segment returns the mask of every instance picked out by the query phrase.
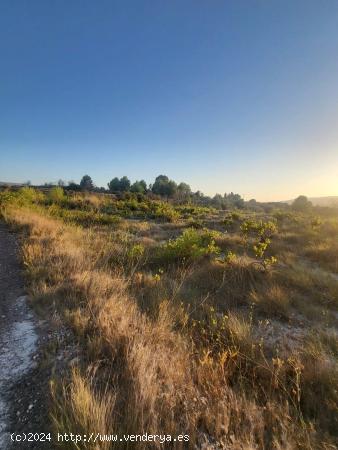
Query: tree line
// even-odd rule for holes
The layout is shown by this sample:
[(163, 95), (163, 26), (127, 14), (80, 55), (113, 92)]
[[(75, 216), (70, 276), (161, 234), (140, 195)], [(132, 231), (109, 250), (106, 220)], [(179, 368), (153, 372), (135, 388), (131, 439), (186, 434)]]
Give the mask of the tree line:
[(66, 187), (64, 182), (61, 179), (58, 184), (66, 189), (78, 191), (108, 192), (114, 194), (130, 193), (153, 196), (158, 196), (167, 200), (171, 199), (180, 202), (190, 202), (201, 205), (208, 206), (213, 206), (220, 209), (224, 209), (232, 207), (244, 208), (244, 199), (238, 194), (231, 192), (223, 195), (217, 194), (212, 197), (206, 196), (200, 191), (193, 192), (188, 184), (184, 182), (177, 183), (165, 175), (158, 175), (153, 183), (148, 185), (144, 179), (136, 180), (133, 184), (126, 175), (120, 178), (115, 177), (110, 180), (107, 185), (108, 189), (96, 187), (92, 179), (89, 175), (84, 175), (79, 184), (72, 181)]
[[(216, 194), (212, 197), (204, 195), (201, 191), (193, 192), (188, 184), (183, 182), (179, 183), (169, 179), (166, 175), (161, 175), (157, 176), (153, 184), (147, 185), (146, 181), (142, 180), (137, 180), (132, 184), (127, 176), (113, 178), (107, 185), (108, 189), (101, 187), (96, 187), (90, 175), (84, 175), (79, 184), (69, 180), (68, 185), (61, 179), (56, 183), (45, 183), (43, 187), (54, 187), (56, 184), (66, 190), (75, 191), (88, 191), (104, 193), (123, 194), (137, 194), (138, 197), (146, 195), (150, 197), (158, 197), (180, 203), (192, 203), (196, 205), (207, 206), (212, 206), (218, 209), (242, 208), (247, 207), (252, 210), (270, 212), (277, 208), (282, 209), (290, 209), (301, 212), (310, 212), (314, 207), (311, 201), (304, 195), (299, 196), (289, 204), (286, 202), (258, 202), (254, 199), (245, 202), (243, 198), (238, 194), (232, 192), (223, 194)], [(21, 186), (30, 186), (32, 182), (28, 181), (26, 183), (22, 183)], [(323, 209), (323, 207), (316, 207), (316, 209)], [(6, 182), (1, 185), (7, 186)]]

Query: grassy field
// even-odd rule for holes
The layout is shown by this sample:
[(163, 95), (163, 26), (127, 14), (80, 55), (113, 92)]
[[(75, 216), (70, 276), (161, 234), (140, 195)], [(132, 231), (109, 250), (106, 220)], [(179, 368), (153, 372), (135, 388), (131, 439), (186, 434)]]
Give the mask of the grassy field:
[[(55, 431), (117, 433), (189, 434), (189, 447), (239, 449), (333, 449), (337, 446), (338, 414), (337, 328), (338, 324), (338, 214), (327, 209), (297, 213), (290, 209), (255, 212), (248, 209), (225, 211), (191, 205), (176, 205), (135, 195), (119, 199), (104, 194), (68, 193), (56, 188), (45, 194), (28, 187), (15, 192), (9, 191), (0, 192), (0, 205), (3, 218), (21, 233), (23, 258), (26, 269), (27, 285), (35, 310), (44, 318), (57, 317), (60, 322), (73, 330), (74, 339), (81, 349), (81, 357), (63, 378), (55, 377), (51, 380), (51, 415)], [(122, 445), (82, 443), (82, 448), (133, 448), (132, 443)], [(187, 448), (187, 443), (168, 443), (167, 448)], [(135, 448), (152, 448), (150, 443), (137, 443)]]

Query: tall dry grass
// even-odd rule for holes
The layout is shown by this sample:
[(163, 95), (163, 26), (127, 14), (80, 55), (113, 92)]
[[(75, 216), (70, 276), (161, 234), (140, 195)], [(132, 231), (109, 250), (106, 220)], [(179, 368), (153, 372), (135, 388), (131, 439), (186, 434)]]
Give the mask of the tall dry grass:
[[(119, 256), (125, 254), (119, 242), (113, 239), (109, 233), (96, 233), (92, 230), (70, 226), (24, 208), (14, 209), (8, 208), (6, 220), (24, 230), (23, 256), (28, 275), (31, 296), (42, 311), (58, 311), (73, 329), (83, 349), (80, 365), (65, 380), (57, 380), (52, 389), (52, 413), (56, 432), (132, 433), (175, 434), (186, 433), (190, 436), (189, 448), (200, 447), (206, 441), (210, 448), (245, 449), (263, 449), (326, 448), (323, 440), (304, 420), (300, 411), (299, 374), (301, 369), (296, 362), (268, 362), (263, 357), (253, 362), (251, 350), (243, 350), (252, 344), (241, 346), (236, 344), (219, 352), (210, 351), (204, 346), (199, 346), (185, 329), (177, 328), (172, 305), (160, 297), (157, 314), (147, 315), (141, 311), (131, 292), (129, 274), (124, 273), (122, 264), (115, 264)], [(249, 331), (241, 319), (232, 318), (228, 323), (228, 334), (247, 341)], [(138, 443), (137, 448), (149, 448), (160, 444)], [(183, 443), (170, 443), (169, 448), (182, 448)], [(98, 447), (87, 445), (82, 448), (113, 448), (103, 445)], [(245, 376), (240, 373), (241, 367), (245, 367)]]

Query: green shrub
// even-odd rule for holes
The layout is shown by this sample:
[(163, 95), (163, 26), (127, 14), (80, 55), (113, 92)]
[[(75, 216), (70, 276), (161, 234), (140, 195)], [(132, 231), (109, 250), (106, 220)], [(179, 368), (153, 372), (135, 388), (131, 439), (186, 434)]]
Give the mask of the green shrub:
[(226, 231), (228, 231), (233, 230), (234, 224), (234, 218), (233, 220), (232, 215), (228, 215), (223, 219), (221, 223), (224, 227)]
[(274, 221), (270, 221), (266, 222), (260, 221), (259, 222), (252, 220), (246, 220), (242, 222), (240, 229), (242, 234), (246, 241), (249, 236), (251, 236), (254, 238), (254, 242), (252, 246), (253, 251), (260, 264), (266, 269), (276, 263), (277, 259), (273, 256), (266, 258), (265, 254), (271, 243), (271, 237), (277, 233), (277, 227)]
[(190, 205), (180, 205), (175, 208), (184, 218), (188, 218), (191, 216), (204, 218), (205, 217), (209, 214), (216, 213), (216, 209), (212, 207), (205, 207), (193, 205), (188, 204)]
[(176, 239), (170, 240), (161, 247), (161, 255), (167, 262), (176, 261), (181, 261), (194, 260), (207, 255), (218, 254), (220, 253), (220, 249), (215, 244), (215, 238), (219, 233), (205, 229), (203, 230), (197, 230), (193, 228), (189, 228), (184, 231), (183, 234)]
[(240, 229), (242, 233), (245, 237), (250, 236), (248, 235), (258, 236), (264, 239), (268, 239), (277, 232), (277, 227), (274, 221), (269, 221), (265, 222), (261, 221), (257, 222), (258, 221), (248, 219), (242, 222)]
[(279, 224), (284, 223), (288, 221), (294, 221), (295, 217), (295, 214), (287, 211), (284, 211), (278, 210), (273, 213), (274, 218), (278, 221)]
[(179, 212), (174, 209), (169, 203), (161, 202), (152, 202), (150, 206), (151, 206), (151, 210), (154, 218), (162, 219), (166, 220), (170, 222), (175, 222), (180, 216)]
[(0, 206), (4, 207), (10, 204), (20, 206), (29, 206), (35, 204), (42, 203), (45, 199), (44, 194), (40, 191), (31, 187), (24, 187), (17, 191), (10, 190), (6, 190), (0, 193)]
[(1, 192), (0, 193), (0, 208), (3, 207), (5, 207), (7, 205), (15, 202), (17, 198), (17, 193), (10, 190), (5, 190)]
[(23, 205), (25, 204), (34, 203), (38, 203), (44, 200), (45, 197), (43, 193), (40, 191), (31, 187), (24, 187), (19, 190), (17, 198), (19, 204)]
[(66, 198), (64, 191), (62, 187), (56, 186), (58, 187), (54, 187), (49, 191), (48, 196), (49, 200), (54, 203), (59, 203), (63, 202)]
[(128, 251), (128, 257), (132, 260), (134, 261), (137, 260), (143, 256), (145, 249), (143, 245), (141, 244), (134, 244)]
[(67, 210), (62, 208), (55, 204), (54, 204), (48, 208), (48, 213), (54, 217), (62, 218), (66, 223), (71, 223), (86, 227), (96, 225), (114, 225), (118, 224), (121, 220), (121, 218), (117, 216), (100, 213), (90, 212), (92, 211), (72, 210)]

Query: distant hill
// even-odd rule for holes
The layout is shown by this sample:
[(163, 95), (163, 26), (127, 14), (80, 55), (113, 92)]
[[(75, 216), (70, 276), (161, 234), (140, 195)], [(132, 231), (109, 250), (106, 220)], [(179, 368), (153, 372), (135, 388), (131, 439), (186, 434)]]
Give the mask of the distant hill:
[[(338, 196), (326, 196), (324, 197), (308, 197), (308, 200), (310, 200), (314, 206), (333, 207), (337, 207), (338, 209)], [(294, 201), (293, 200), (289, 200), (285, 202), (282, 203), (286, 203), (290, 204)]]
[(21, 183), (9, 182), (4, 182), (0, 181), (0, 187), (11, 187), (22, 186), (25, 184)]
[(315, 207), (316, 206), (337, 207), (338, 207), (338, 196), (328, 196), (326, 197), (317, 197), (309, 198), (309, 199)]
[(5, 181), (4, 183), (4, 181), (0, 181), (0, 185), (3, 186), (21, 186), (25, 184), (23, 183), (13, 182), (9, 182)]

